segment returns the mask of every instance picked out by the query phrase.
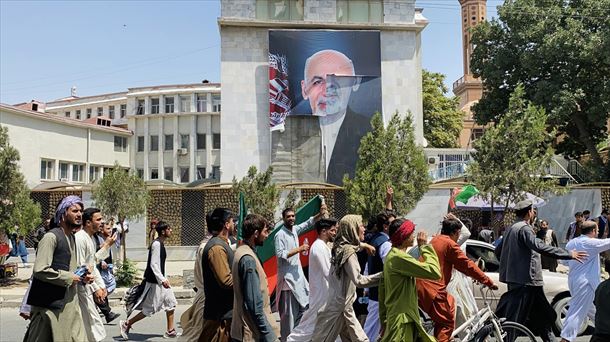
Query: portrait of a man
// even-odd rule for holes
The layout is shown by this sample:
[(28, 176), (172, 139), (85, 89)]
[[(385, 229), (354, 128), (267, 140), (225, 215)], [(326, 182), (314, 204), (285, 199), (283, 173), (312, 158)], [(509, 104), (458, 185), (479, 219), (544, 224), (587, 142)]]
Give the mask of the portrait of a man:
[[(283, 121), (287, 116), (302, 115), (312, 115), (318, 117), (320, 130), (321, 143), (317, 152), (324, 166), (322, 177), (326, 182), (341, 185), (344, 174), (354, 175), (360, 139), (371, 129), (370, 120), (374, 113), (381, 110), (381, 94), (379, 32), (373, 31), (270, 31), (270, 107), (271, 129), (284, 128)], [(300, 132), (291, 132), (288, 134), (300, 134)]]

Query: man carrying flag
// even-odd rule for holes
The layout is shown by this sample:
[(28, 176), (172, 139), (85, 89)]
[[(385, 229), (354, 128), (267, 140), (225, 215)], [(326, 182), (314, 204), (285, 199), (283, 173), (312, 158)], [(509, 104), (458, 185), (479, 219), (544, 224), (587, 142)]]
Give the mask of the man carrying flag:
[(276, 291), (276, 295), (279, 299), (276, 302), (276, 308), (279, 312), (280, 318), (281, 336), (280, 341), (285, 342), (292, 330), (299, 322), (302, 315), (308, 306), (309, 286), (302, 269), (299, 254), (309, 250), (309, 245), (305, 243), (299, 247), (298, 238), (301, 233), (312, 227), (314, 223), (324, 216), (327, 212), (327, 206), (323, 202), (317, 215), (311, 217), (303, 223), (295, 226), (295, 210), (292, 208), (287, 208), (283, 210), (282, 215), (284, 225), (276, 234), (274, 239), (275, 245), (275, 253), (277, 257), (278, 271), (278, 279)]

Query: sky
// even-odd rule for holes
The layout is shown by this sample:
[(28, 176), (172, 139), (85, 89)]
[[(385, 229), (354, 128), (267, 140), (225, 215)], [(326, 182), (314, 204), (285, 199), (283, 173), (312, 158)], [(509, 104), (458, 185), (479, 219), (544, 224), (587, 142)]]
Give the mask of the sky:
[[(78, 97), (125, 91), (130, 87), (170, 84), (198, 83), (205, 79), (211, 82), (220, 82), (220, 37), (217, 19), (220, 15), (220, 0), (180, 1), (18, 1), (0, 0), (0, 103), (13, 104), (32, 100), (49, 101), (70, 95), (70, 88), (75, 85)], [(447, 78), (445, 83), (449, 86), (463, 74), (460, 26), (460, 8), (458, 0), (416, 0), (416, 6), (424, 9), (423, 15), (430, 21), (422, 34), (422, 65), (428, 70), (445, 74)], [(488, 0), (488, 18), (496, 16), (496, 7), (501, 0)]]

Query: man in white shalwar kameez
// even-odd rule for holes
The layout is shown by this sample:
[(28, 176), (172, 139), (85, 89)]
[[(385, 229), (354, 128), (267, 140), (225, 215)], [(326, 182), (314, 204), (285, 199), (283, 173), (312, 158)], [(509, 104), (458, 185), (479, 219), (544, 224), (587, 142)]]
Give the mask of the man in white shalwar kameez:
[(586, 261), (582, 263), (575, 260), (568, 261), (569, 271), (568, 279), (569, 289), (572, 296), (569, 303), (569, 307), (564, 326), (561, 332), (562, 342), (568, 341), (571, 342), (576, 339), (579, 329), (583, 323), (587, 315), (594, 320), (595, 318), (595, 311), (594, 300), (595, 292), (600, 282), (601, 271), (599, 254), (610, 249), (610, 238), (604, 239), (597, 239), (598, 231), (597, 224), (593, 221), (584, 221), (581, 227), (581, 235), (570, 240), (566, 246), (566, 250), (575, 250), (587, 252), (588, 256)]
[[(96, 247), (93, 238), (94, 233), (98, 232), (103, 224), (103, 219), (100, 210), (96, 208), (87, 208), (83, 213), (83, 229), (76, 233), (75, 237), (77, 257), (77, 262), (78, 266), (87, 265), (95, 280), (90, 284), (86, 284), (78, 283), (77, 288), (78, 298), (84, 325), (86, 328), (88, 342), (94, 342), (101, 341), (106, 337), (106, 333), (103, 322), (97, 310), (96, 302), (103, 302), (106, 295), (105, 284), (96, 266)], [(108, 251), (109, 246), (104, 247), (100, 251), (104, 250)], [(103, 253), (97, 254), (101, 256)]]
[(303, 342), (311, 340), (314, 330), (318, 311), (326, 302), (329, 288), (328, 281), (331, 259), (331, 249), (328, 244), (333, 242), (337, 231), (337, 221), (333, 219), (323, 219), (316, 222), (315, 227), (317, 231), (318, 237), (315, 242), (311, 245), (309, 252), (309, 280), (310, 278), (309, 306), (303, 315), (300, 322), (293, 330), (286, 340), (289, 342)]
[(211, 239), (212, 235), (206, 235), (199, 246), (197, 250), (194, 268), (194, 283), (196, 291), (195, 297), (190, 308), (185, 311), (180, 318), (181, 326), (183, 330), (182, 334), (179, 339), (182, 341), (193, 341), (198, 339), (201, 334), (203, 327), (203, 312), (205, 304), (205, 297), (202, 262), (203, 255), (203, 251), (207, 242)]

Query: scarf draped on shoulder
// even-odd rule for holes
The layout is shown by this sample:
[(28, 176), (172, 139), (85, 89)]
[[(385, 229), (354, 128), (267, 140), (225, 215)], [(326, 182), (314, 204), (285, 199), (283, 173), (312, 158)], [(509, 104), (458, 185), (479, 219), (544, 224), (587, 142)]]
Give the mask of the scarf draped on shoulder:
[(354, 254), (358, 251), (360, 243), (359, 234), (359, 227), (362, 223), (362, 217), (359, 215), (346, 215), (339, 221), (339, 229), (334, 242), (332, 250), (332, 258), (331, 263), (334, 267), (335, 273), (340, 278), (341, 268), (352, 254)]

